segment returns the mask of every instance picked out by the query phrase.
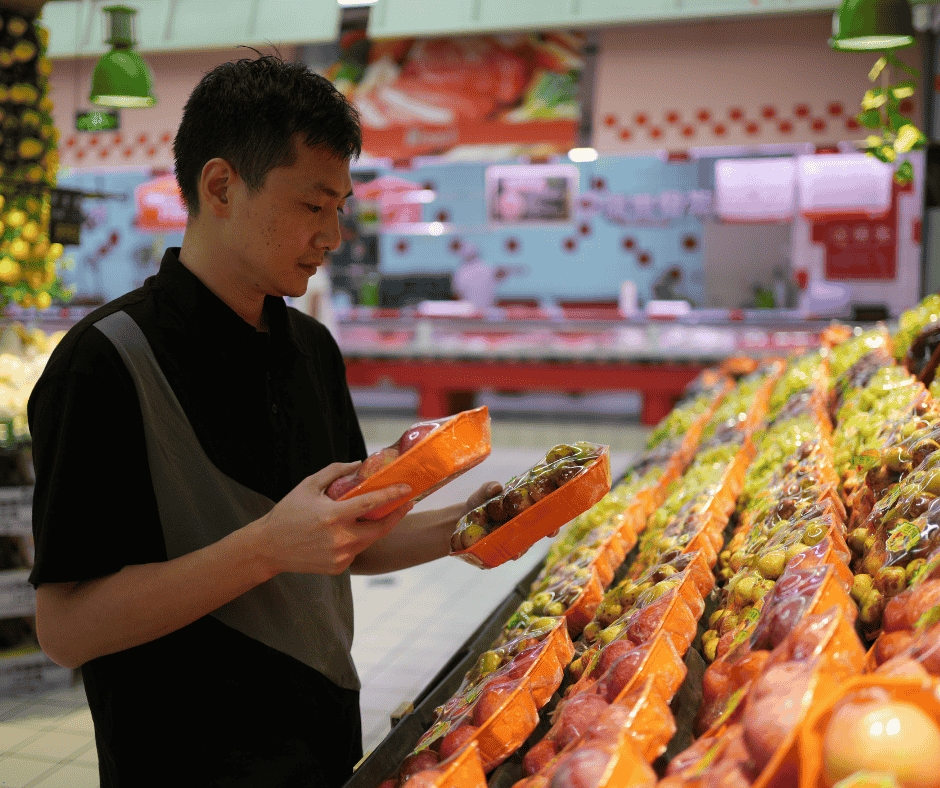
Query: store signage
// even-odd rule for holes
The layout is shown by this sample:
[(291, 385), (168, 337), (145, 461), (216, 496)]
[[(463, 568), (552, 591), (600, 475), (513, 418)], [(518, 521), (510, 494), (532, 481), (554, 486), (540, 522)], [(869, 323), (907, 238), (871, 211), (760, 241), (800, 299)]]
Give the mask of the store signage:
[(179, 233), (184, 232), (188, 215), (180, 194), (176, 178), (172, 175), (166, 175), (144, 183), (135, 189), (136, 213), (134, 223), (138, 231), (146, 233)]
[(761, 159), (726, 159), (715, 161), (715, 212), (720, 220), (730, 222), (782, 222), (791, 220), (795, 212), (796, 196), (796, 163), (793, 157), (777, 157)]
[(75, 126), (77, 130), (94, 132), (118, 130), (120, 127), (120, 117), (117, 110), (102, 111), (96, 110), (94, 111), (82, 111), (76, 112), (76, 117)]
[(848, 214), (874, 216), (885, 215), (892, 207), (892, 188), (894, 168), (881, 162), (866, 154), (821, 154), (797, 157), (797, 181), (800, 198), (800, 210), (806, 217), (823, 218)]
[(618, 225), (665, 225), (685, 217), (706, 218), (713, 214), (713, 191), (704, 189), (687, 190), (666, 190), (656, 193), (641, 193), (631, 194), (593, 191), (582, 195), (580, 199), (581, 212), (587, 216), (598, 214), (611, 223)]
[(828, 214), (815, 217), (811, 225), (811, 236), (813, 241), (822, 245), (825, 249), (824, 276), (829, 281), (896, 281), (898, 272), (898, 198), (900, 193), (912, 191), (911, 185), (899, 185), (892, 179), (889, 184), (891, 197), (888, 202), (888, 210), (881, 216), (871, 216), (852, 212), (841, 214)]
[(574, 204), (578, 193), (579, 171), (575, 165), (515, 165), (495, 166), (487, 168), (485, 177), (487, 219), (497, 225), (515, 225), (538, 226), (564, 224), (572, 222), (574, 218)]

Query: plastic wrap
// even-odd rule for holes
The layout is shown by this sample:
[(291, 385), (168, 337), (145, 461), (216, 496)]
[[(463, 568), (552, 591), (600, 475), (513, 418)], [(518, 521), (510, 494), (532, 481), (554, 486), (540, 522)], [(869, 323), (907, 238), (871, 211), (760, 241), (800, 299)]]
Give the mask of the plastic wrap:
[[(487, 407), (483, 406), (445, 419), (418, 423), (407, 429), (397, 443), (371, 455), (347, 483), (353, 485), (335, 497), (344, 500), (395, 484), (404, 483), (411, 486), (412, 494), (391, 502), (368, 513), (368, 519), (380, 519), (409, 501), (421, 500), (480, 463), (490, 455), (490, 420)], [(417, 443), (409, 444), (415, 434), (418, 438)], [(371, 474), (364, 478), (360, 477), (363, 471)], [(371, 473), (373, 466), (379, 468)]]
[(481, 568), (492, 568), (521, 555), (538, 540), (554, 532), (599, 501), (609, 492), (611, 483), (608, 447), (590, 443), (560, 444), (550, 450), (543, 459), (524, 474), (504, 484), (504, 491), (460, 519), (454, 532), (451, 554)]
[(424, 768), (437, 770), (438, 763), (453, 757), (473, 743), (478, 750), (483, 772), (489, 772), (518, 749), (539, 723), (538, 710), (545, 705), (561, 683), (565, 667), (573, 654), (573, 647), (563, 618), (557, 617), (518, 622), (515, 628), (506, 627), (491, 649), (481, 655), (455, 694), (435, 711), (435, 720), (403, 763), (402, 770), (407, 770), (419, 756)]
[(714, 581), (701, 554), (679, 556), (651, 570), (637, 584), (627, 580), (609, 598), (609, 604), (584, 632), (576, 647), (579, 652), (578, 659), (569, 666), (569, 672), (577, 679), (591, 674), (604, 651), (618, 641), (629, 643), (634, 647), (650, 642), (661, 634), (671, 642), (680, 658), (696, 635), (697, 622), (704, 609), (704, 597), (712, 587)]
[[(914, 731), (898, 731), (898, 739), (908, 742), (910, 749), (906, 755), (921, 759), (921, 765), (916, 767), (918, 785), (936, 785), (936, 751), (940, 734), (937, 729), (940, 724), (940, 704), (937, 679), (880, 675), (874, 674), (848, 678), (836, 686), (827, 698), (816, 701), (800, 728), (798, 739), (800, 788), (825, 788), (840, 776), (835, 762), (828, 764), (832, 770), (827, 776), (826, 734), (829, 723), (844, 704), (852, 704), (845, 711), (856, 718), (865, 712), (865, 703), (898, 702), (908, 704), (925, 716), (926, 727), (921, 725)], [(855, 740), (849, 746), (857, 748), (860, 755), (865, 755), (865, 742)], [(873, 769), (888, 771), (892, 768), (879, 759)], [(929, 741), (934, 752), (931, 756), (924, 751)], [(920, 734), (917, 739), (912, 740), (912, 734)], [(904, 779), (903, 786), (912, 784)]]

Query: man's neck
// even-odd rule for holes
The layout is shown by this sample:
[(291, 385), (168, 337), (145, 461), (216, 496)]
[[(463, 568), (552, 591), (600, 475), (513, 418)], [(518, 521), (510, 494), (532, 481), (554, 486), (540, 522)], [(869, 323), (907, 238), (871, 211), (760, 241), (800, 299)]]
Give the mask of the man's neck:
[(211, 291), (243, 319), (259, 331), (267, 331), (268, 327), (263, 318), (264, 295), (260, 294), (258, 298), (248, 296), (239, 287), (228, 271), (224, 270), (218, 261), (225, 257), (224, 253), (211, 251), (217, 246), (199, 230), (198, 225), (191, 222), (186, 229), (179, 254), (180, 262), (198, 278)]

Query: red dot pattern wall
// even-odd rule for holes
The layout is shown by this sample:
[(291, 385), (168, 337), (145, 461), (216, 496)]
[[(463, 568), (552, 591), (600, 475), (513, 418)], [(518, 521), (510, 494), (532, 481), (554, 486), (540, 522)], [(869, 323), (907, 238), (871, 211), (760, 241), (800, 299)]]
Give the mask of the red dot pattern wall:
[(140, 165), (163, 168), (172, 166), (172, 148), (173, 132), (168, 129), (161, 131), (157, 130), (150, 132), (113, 132), (93, 133), (75, 132), (63, 135), (60, 139), (60, 153), (62, 164), (69, 167), (124, 166), (136, 166)]
[[(823, 144), (864, 138), (867, 133), (855, 120), (861, 98), (870, 85), (867, 76), (878, 54), (832, 52), (826, 43), (831, 33), (831, 14), (816, 13), (682, 24), (623, 27), (604, 31), (600, 38), (594, 106), (594, 144), (601, 153), (634, 152), (654, 150), (675, 151), (701, 147), (804, 143)], [(902, 52), (903, 59), (918, 68), (920, 57), (918, 47)], [(904, 106), (921, 123), (919, 94)]]

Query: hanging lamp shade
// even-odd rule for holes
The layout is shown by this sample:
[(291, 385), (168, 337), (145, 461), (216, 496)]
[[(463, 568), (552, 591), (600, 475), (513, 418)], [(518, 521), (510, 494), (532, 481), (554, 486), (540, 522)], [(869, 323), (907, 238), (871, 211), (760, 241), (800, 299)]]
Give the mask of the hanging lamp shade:
[(843, 0), (833, 19), (833, 36), (829, 42), (833, 49), (843, 51), (883, 51), (907, 47), (915, 44), (915, 33), (909, 0)]
[(93, 73), (90, 100), (95, 105), (122, 108), (135, 108), (153, 106), (157, 100), (153, 90), (153, 79), (149, 68), (141, 56), (134, 49), (133, 20), (136, 10), (125, 6), (109, 6), (102, 9), (109, 16), (109, 35), (105, 42), (111, 45), (111, 50), (100, 59)]

